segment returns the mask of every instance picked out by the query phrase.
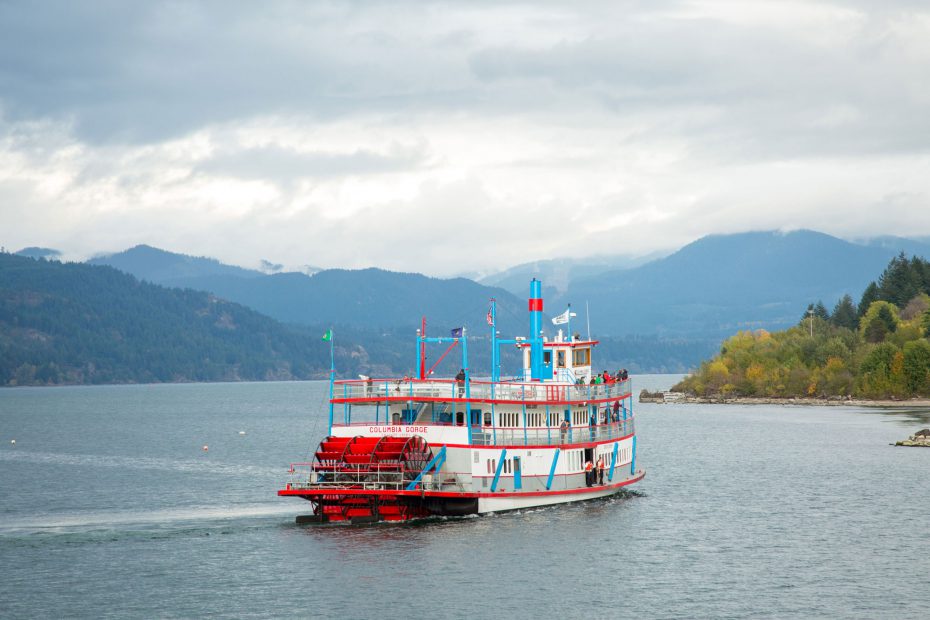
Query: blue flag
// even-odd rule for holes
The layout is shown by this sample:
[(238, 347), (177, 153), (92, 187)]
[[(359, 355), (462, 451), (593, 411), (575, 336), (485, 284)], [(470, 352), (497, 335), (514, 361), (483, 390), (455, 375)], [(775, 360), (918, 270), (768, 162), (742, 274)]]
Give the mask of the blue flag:
[(463, 327), (456, 327), (458, 328), (453, 328), (451, 331), (451, 336), (455, 338), (458, 338), (462, 337), (463, 333)]

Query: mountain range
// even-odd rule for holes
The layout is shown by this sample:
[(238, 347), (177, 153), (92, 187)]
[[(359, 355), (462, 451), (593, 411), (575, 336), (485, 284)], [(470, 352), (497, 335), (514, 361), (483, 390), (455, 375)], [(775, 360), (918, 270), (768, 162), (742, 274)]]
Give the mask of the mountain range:
[(326, 269), (309, 276), (304, 273), (264, 273), (221, 264), (211, 259), (190, 257), (141, 246), (90, 261), (109, 265), (154, 283), (202, 290), (249, 307), (285, 323), (309, 325), (339, 323), (365, 329), (416, 328), (425, 314), (431, 333), (464, 324), (474, 330), (483, 330), (488, 298), (495, 297), (498, 304), (498, 329), (503, 336), (525, 335), (528, 282), (533, 276), (543, 280), (546, 312), (554, 316), (571, 304), (578, 317), (572, 331), (587, 331), (586, 305), (594, 336), (652, 335), (666, 338), (721, 340), (739, 329), (779, 329), (795, 324), (809, 303), (821, 300), (830, 308), (845, 293), (857, 300), (870, 280), (900, 251), (930, 257), (930, 242), (887, 236), (852, 243), (820, 232), (801, 230), (790, 232), (754, 232), (704, 237), (669, 255), (635, 266), (631, 257), (551, 260), (524, 264), (477, 282), (463, 278), (440, 279), (413, 273), (398, 273), (373, 268), (357, 270)]
[(599, 310), (592, 317), (592, 326), (598, 334), (650, 333), (668, 337), (696, 337), (722, 339), (741, 329), (781, 329), (795, 325), (809, 303), (821, 300), (830, 308), (846, 293), (858, 301), (865, 287), (901, 251), (930, 257), (930, 244), (922, 241), (887, 237), (868, 243), (852, 243), (818, 232), (802, 230), (792, 232), (758, 232), (704, 237), (665, 257), (633, 269), (617, 270), (574, 280), (554, 303), (582, 303), (588, 300)]
[[(545, 287), (547, 315), (558, 315), (570, 302), (577, 315), (571, 330), (587, 335), (589, 319), (593, 336), (601, 340), (596, 364), (605, 368), (626, 367), (635, 371), (683, 372), (714, 352), (724, 338), (741, 329), (780, 329), (797, 323), (809, 303), (822, 300), (829, 306), (847, 292), (857, 300), (870, 280), (899, 252), (930, 256), (928, 240), (881, 237), (851, 242), (813, 231), (790, 232), (756, 232), (704, 237), (673, 253), (636, 266), (634, 257), (553, 260), (524, 264), (477, 282), (464, 278), (439, 278), (375, 269), (284, 272), (275, 264), (257, 271), (143, 245), (90, 260), (87, 265), (57, 264), (58, 252), (47, 248), (25, 248), (33, 272), (6, 260), (4, 267), (20, 274), (0, 282), (5, 314), (0, 319), (0, 347), (11, 360), (15, 351), (21, 381), (53, 363), (65, 382), (87, 382), (75, 365), (91, 341), (109, 343), (115, 350), (93, 349), (110, 363), (109, 370), (93, 373), (93, 381), (201, 380), (204, 376), (195, 360), (208, 360), (209, 376), (229, 379), (322, 376), (327, 368), (314, 341), (325, 327), (336, 326), (341, 338), (342, 376), (411, 372), (414, 358), (412, 334), (426, 315), (429, 336), (447, 335), (450, 328), (466, 325), (476, 344), (469, 349), (476, 369), (486, 362), (489, 335), (486, 320), (489, 297), (497, 299), (500, 336), (526, 335), (528, 279), (535, 276), (555, 282)], [(135, 341), (124, 333), (126, 319), (160, 316), (159, 322), (197, 335), (188, 339), (152, 325), (142, 331), (161, 335), (153, 341), (175, 342), (172, 356), (190, 362), (177, 367), (160, 363), (157, 374), (129, 352)], [(86, 308), (96, 297), (110, 300), (114, 312), (76, 312), (45, 321), (50, 326), (69, 326), (64, 332), (44, 331), (22, 299), (58, 300), (44, 308)], [(80, 282), (107, 282), (106, 286), (69, 287), (61, 273), (53, 277), (57, 290), (36, 290), (20, 275), (29, 271), (36, 277), (55, 266), (81, 269)], [(214, 340), (231, 334), (216, 330), (228, 317), (257, 335), (256, 342), (233, 338), (234, 344)], [(68, 341), (68, 330), (81, 334), (82, 345), (62, 345), (71, 357), (54, 356), (43, 343)], [(104, 316), (92, 331), (82, 330), (74, 316)], [(135, 361), (135, 371), (120, 371), (118, 360)], [(214, 363), (217, 350), (226, 351), (224, 369)], [(132, 275), (128, 280), (93, 274), (118, 272)], [(544, 332), (551, 337), (557, 329), (546, 319)], [(190, 316), (208, 316), (200, 327)], [(226, 314), (209, 314), (222, 303)], [(261, 340), (258, 356), (248, 353)], [(285, 345), (288, 340), (301, 344), (295, 350)], [(504, 359), (517, 364), (512, 351)]]

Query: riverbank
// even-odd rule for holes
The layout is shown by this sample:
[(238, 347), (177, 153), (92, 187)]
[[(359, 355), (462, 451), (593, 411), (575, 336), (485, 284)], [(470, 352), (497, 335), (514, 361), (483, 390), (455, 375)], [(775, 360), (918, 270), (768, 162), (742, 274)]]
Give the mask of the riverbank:
[(835, 397), (831, 398), (800, 398), (740, 397), (697, 397), (675, 392), (667, 392), (658, 397), (652, 395), (646, 398), (640, 397), (640, 403), (673, 404), (725, 404), (748, 405), (783, 405), (806, 406), (838, 406), (894, 408), (930, 407), (930, 399), (925, 398), (905, 399), (894, 400), (886, 399), (877, 400)]

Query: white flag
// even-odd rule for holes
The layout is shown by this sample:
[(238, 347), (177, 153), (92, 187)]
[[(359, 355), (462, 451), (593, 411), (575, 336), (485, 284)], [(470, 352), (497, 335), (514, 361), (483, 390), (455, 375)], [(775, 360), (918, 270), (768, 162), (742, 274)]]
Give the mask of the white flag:
[(576, 316), (576, 314), (569, 311), (571, 310), (567, 310), (561, 314), (557, 316), (552, 318), (552, 323), (557, 325), (560, 324), (565, 324), (569, 322), (570, 316)]

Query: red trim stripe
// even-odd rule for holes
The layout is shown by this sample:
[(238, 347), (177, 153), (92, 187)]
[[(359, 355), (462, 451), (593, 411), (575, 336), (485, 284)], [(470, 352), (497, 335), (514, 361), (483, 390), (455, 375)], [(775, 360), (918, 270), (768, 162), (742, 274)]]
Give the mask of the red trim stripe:
[[(331, 400), (334, 404), (359, 403), (411, 402), (451, 402), (464, 403), (469, 401), (469, 399), (448, 396), (442, 397), (432, 397), (400, 395), (380, 398), (374, 397), (335, 397)], [(541, 400), (485, 399), (471, 398), (470, 403), (516, 404), (521, 405), (523, 404), (543, 406), (548, 405), (562, 405), (604, 403), (631, 398), (631, 392), (620, 395), (602, 398), (594, 398), (587, 400)], [(563, 386), (551, 386), (555, 389), (559, 387), (571, 387), (563, 384)]]
[(528, 300), (529, 312), (537, 311), (542, 312), (543, 310), (543, 300), (540, 298), (532, 298)]
[(461, 493), (451, 492), (415, 490), (411, 491), (403, 490), (347, 489), (316, 489), (312, 490), (282, 489), (277, 492), (277, 496), (298, 496), (308, 498), (312, 498), (324, 496), (345, 495), (367, 496), (374, 495), (387, 497), (392, 496), (419, 496), (457, 498), (529, 497), (568, 495), (591, 493), (601, 490), (620, 488), (637, 482), (643, 479), (646, 471), (642, 471), (636, 477), (613, 484), (594, 487), (581, 487), (572, 489), (531, 492), (470, 492)]

